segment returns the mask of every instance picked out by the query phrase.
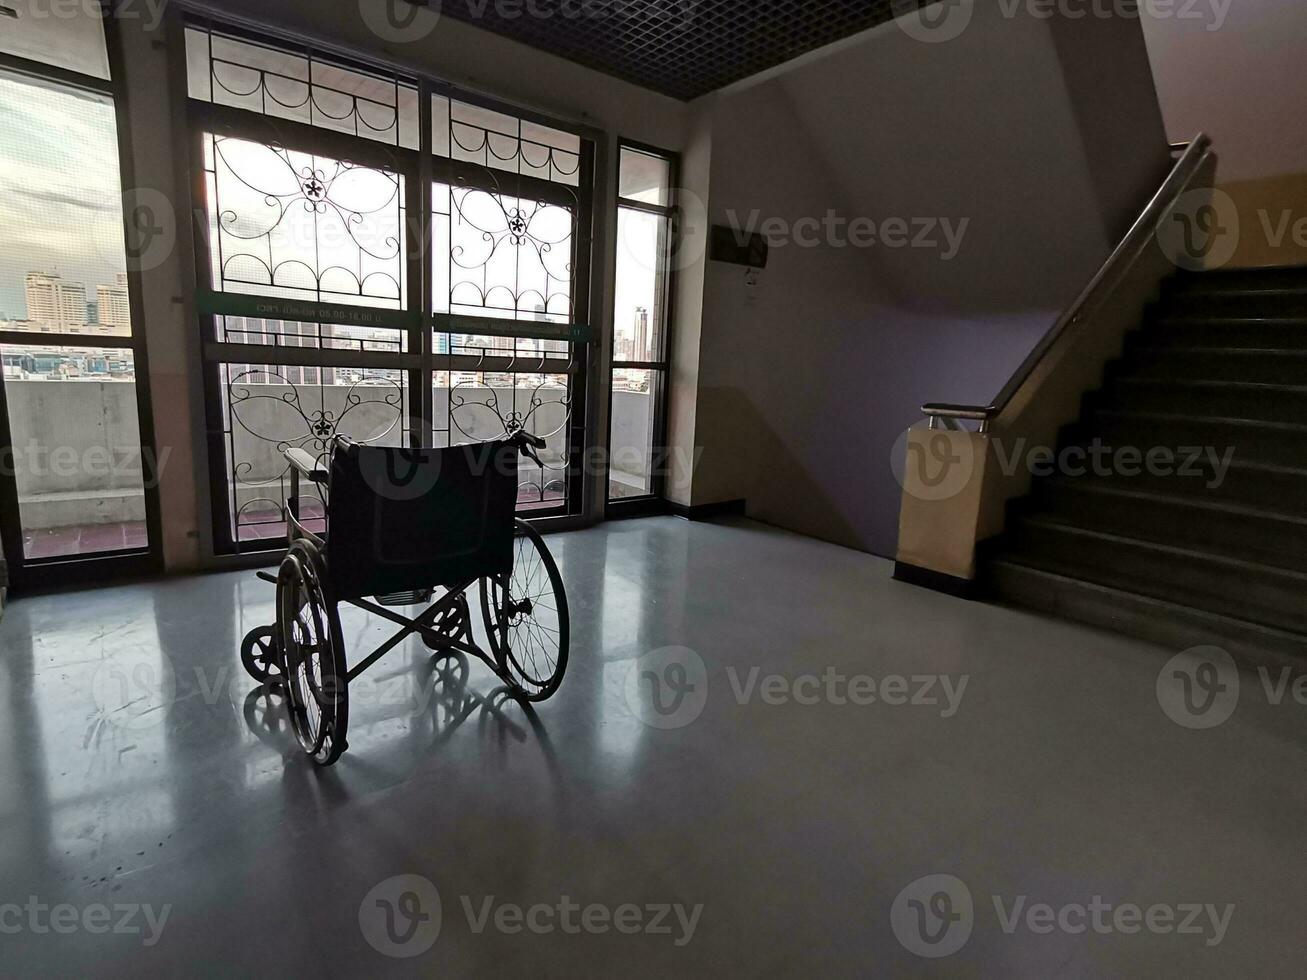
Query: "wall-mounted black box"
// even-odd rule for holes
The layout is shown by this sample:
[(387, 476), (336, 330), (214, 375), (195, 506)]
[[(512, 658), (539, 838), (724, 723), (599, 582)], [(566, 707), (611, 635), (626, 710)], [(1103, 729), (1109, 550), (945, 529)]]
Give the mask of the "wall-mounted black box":
[(768, 241), (760, 234), (751, 234), (732, 227), (719, 225), (712, 227), (709, 256), (711, 260), (760, 269), (766, 268), (769, 252)]

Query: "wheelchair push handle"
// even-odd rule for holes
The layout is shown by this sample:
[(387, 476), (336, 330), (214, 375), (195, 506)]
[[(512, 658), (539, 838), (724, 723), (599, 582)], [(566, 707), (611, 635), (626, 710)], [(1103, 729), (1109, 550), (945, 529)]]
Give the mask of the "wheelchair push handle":
[[(329, 481), (330, 471), (322, 456), (316, 456), (302, 449), (293, 447), (283, 450), (282, 454), (292, 468), (302, 476), (317, 484), (325, 484)], [(342, 435), (335, 435), (331, 441), (332, 452), (337, 448), (346, 448), (355, 445), (354, 440)]]
[(510, 439), (516, 446), (520, 453), (530, 459), (538, 466), (544, 467), (536, 451), (546, 448), (546, 440), (523, 429), (515, 433)]
[(329, 471), (319, 460), (304, 450), (296, 448), (289, 448), (283, 451), (283, 456), (294, 470), (312, 482), (319, 484), (325, 484), (329, 477)]

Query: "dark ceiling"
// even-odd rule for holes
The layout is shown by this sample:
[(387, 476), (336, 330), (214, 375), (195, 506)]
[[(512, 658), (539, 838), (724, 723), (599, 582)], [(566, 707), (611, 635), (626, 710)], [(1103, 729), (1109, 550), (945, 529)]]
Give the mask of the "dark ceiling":
[(911, 6), (912, 0), (606, 0), (427, 0), (444, 15), (465, 21), (656, 91), (687, 101), (893, 18), (895, 7)]

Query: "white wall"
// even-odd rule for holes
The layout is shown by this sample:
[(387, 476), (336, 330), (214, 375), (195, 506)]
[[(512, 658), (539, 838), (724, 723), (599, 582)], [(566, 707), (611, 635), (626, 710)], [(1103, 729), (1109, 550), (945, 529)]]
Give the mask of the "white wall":
[(1209, 0), (1168, 17), (1155, 10), (1143, 23), (1168, 130), (1173, 140), (1187, 140), (1200, 130), (1209, 133), (1220, 158), (1216, 183), (1238, 214), (1238, 223), (1226, 222), (1222, 227), (1238, 230), (1230, 266), (1307, 266), (1307, 240), (1300, 234), (1307, 200), (1307, 118), (1301, 108), (1307, 101), (1307, 6), (1287, 0)]
[[(968, 31), (950, 43), (923, 45), (892, 24), (770, 80), (710, 100), (713, 123), (710, 211), (715, 224), (755, 209), (780, 218), (823, 217), (831, 208), (844, 217), (969, 220), (957, 257), (943, 261), (940, 251), (909, 248), (776, 247), (756, 289), (747, 288), (743, 268), (709, 262), (703, 304), (696, 442), (704, 450), (692, 493), (695, 504), (746, 497), (752, 515), (784, 526), (889, 556), (895, 551), (900, 490), (889, 465), (894, 442), (928, 400), (986, 404), (1086, 282), (1165, 174), (1169, 158), (1136, 22), (1078, 31), (1085, 46), (1068, 55), (1062, 26), (1029, 18), (1003, 19), (993, 5), (978, 5)], [(1115, 56), (1118, 89), (1104, 91), (1090, 64)], [(1112, 153), (1111, 180), (1102, 180), (1103, 153)], [(1094, 110), (1094, 98), (1109, 102), (1110, 113)]]
[(1187, 140), (1201, 130), (1209, 133), (1221, 158), (1220, 179), (1225, 183), (1307, 172), (1307, 38), (1307, 5), (1291, 0), (1222, 0), (1223, 18), (1207, 3), (1198, 4), (1192, 17), (1145, 15), (1143, 27), (1168, 131), (1173, 141)]

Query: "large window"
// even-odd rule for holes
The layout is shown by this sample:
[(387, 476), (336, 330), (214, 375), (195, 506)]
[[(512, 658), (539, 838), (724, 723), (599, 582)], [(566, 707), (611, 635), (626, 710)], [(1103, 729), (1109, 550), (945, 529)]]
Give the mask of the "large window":
[(221, 551), (271, 548), (283, 537), (288, 472), (280, 451), (292, 446), (323, 455), (337, 433), (371, 444), (441, 446), (500, 438), (523, 427), (547, 439), (541, 466), (521, 464), (519, 505), (534, 516), (571, 515), (582, 510), (581, 456), (587, 446), (584, 345), (588, 342), (593, 143), (579, 135), (428, 80), (193, 20), (186, 30), (194, 166), (202, 168), (207, 222), (197, 230), (197, 267), (204, 332), (216, 546)]
[(149, 421), (143, 375), (137, 378), (144, 343), (133, 321), (116, 112), (104, 21), (95, 8), (77, 8), (58, 18), (34, 16), (24, 3), (0, 31), (0, 448), (0, 528), (16, 579), (66, 580), (73, 574), (68, 563), (102, 559), (153, 561), (153, 464), (141, 426)]
[(643, 147), (623, 146), (619, 161), (618, 243), (615, 287), (609, 485), (610, 502), (661, 496), (664, 466), (660, 458), (665, 440), (665, 400), (667, 384), (669, 278), (668, 260), (672, 230), (674, 162), (671, 157)]

